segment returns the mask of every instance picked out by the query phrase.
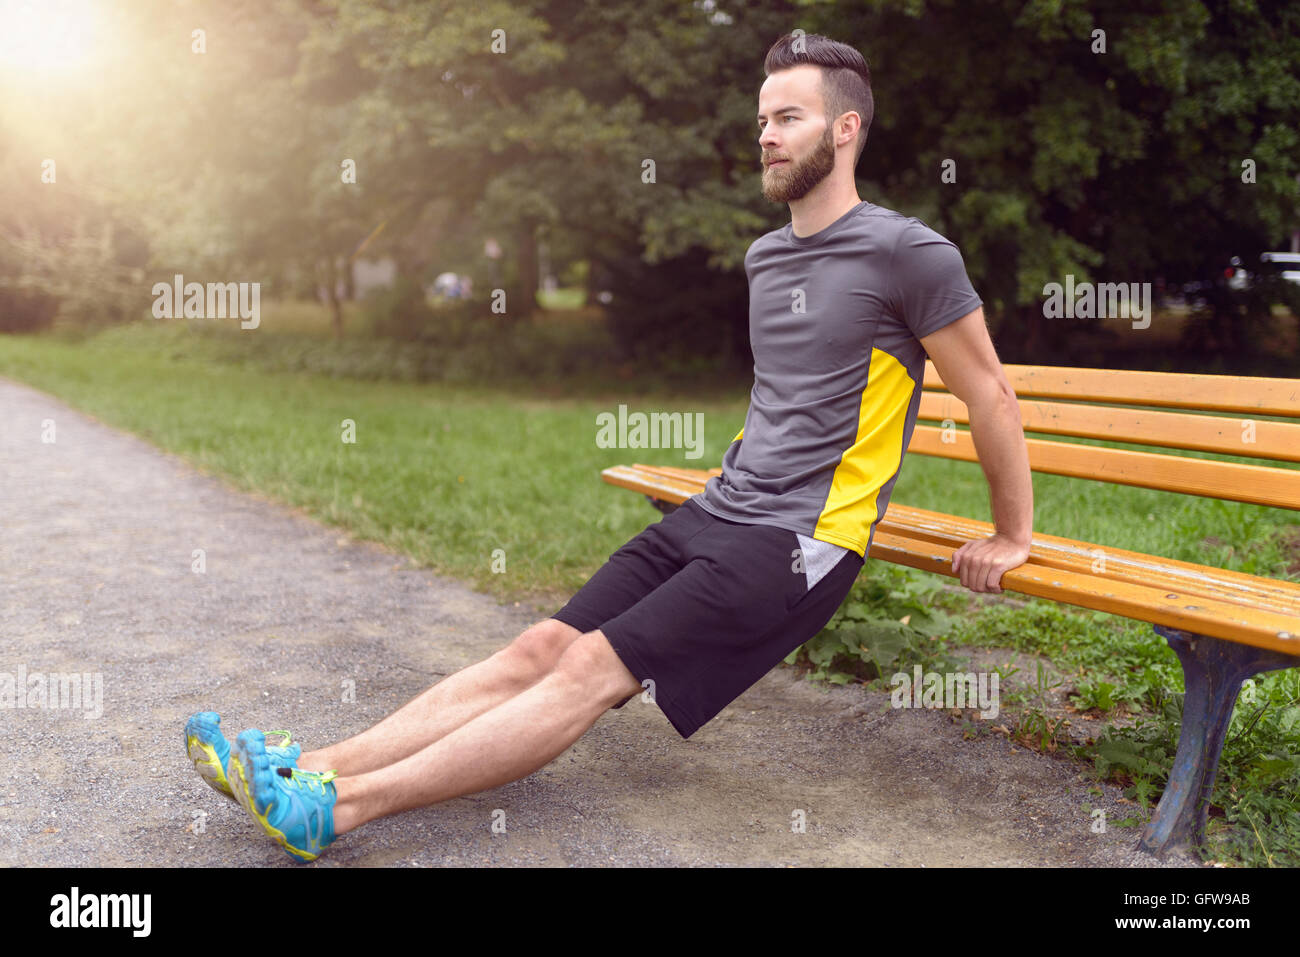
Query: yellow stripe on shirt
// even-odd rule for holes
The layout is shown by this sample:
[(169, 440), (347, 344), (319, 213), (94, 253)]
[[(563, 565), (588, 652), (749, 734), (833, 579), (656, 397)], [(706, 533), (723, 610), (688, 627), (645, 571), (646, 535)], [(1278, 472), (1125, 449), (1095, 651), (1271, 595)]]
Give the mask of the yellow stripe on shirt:
[(903, 364), (890, 354), (873, 347), (867, 385), (860, 397), (857, 434), (853, 443), (844, 453), (835, 469), (826, 503), (818, 518), (813, 537), (851, 548), (864, 558), (871, 524), (876, 521), (876, 501), (879, 490), (900, 469), (903, 453), (902, 442), (908, 409), (916, 385)]

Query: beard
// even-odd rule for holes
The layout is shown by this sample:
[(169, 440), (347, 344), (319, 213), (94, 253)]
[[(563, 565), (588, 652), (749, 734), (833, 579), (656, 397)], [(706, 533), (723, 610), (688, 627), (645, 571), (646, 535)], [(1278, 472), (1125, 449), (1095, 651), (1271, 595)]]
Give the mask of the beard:
[(832, 130), (828, 128), (808, 157), (799, 162), (793, 159), (779, 167), (765, 167), (762, 176), (762, 191), (765, 198), (776, 203), (786, 203), (801, 199), (828, 176), (834, 168), (835, 150), (833, 144)]

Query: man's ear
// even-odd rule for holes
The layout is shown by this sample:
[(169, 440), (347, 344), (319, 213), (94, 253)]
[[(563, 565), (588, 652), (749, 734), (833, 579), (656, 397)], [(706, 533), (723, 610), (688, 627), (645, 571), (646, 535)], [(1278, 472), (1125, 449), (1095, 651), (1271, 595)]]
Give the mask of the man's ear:
[(859, 115), (856, 111), (846, 111), (837, 121), (837, 125), (842, 125), (842, 129), (843, 133), (850, 135), (857, 133), (860, 129), (861, 125), (861, 119)]

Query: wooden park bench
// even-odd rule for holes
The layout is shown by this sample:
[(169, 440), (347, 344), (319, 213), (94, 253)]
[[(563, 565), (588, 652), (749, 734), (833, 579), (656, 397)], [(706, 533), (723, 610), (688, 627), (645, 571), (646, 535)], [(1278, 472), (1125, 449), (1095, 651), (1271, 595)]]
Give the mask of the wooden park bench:
[[(1149, 622), (1179, 656), (1186, 679), (1182, 727), (1174, 764), (1157, 808), (1137, 847), (1157, 854), (1189, 841), (1201, 842), (1224, 737), (1243, 680), (1263, 671), (1300, 666), (1300, 582), (1262, 577), (1043, 534), (1033, 534), (1028, 562), (1002, 575), (1002, 589)], [(1282, 463), (1300, 463), (1300, 380), (1006, 364), (1003, 368), (1018, 397), (1025, 432), (1044, 436), (1093, 438), (1148, 446), (1151, 450), (1116, 449), (1049, 438), (1026, 437), (1032, 471), (1300, 511), (1300, 469), (1161, 453), (1160, 449), (1218, 453)], [(891, 502), (877, 528), (868, 557), (954, 577), (951, 554), (964, 543), (989, 536), (995, 529), (990, 523)], [(921, 404), (908, 452), (978, 462), (970, 432), (952, 427), (970, 422), (965, 404), (946, 390), (932, 362), (927, 361)], [(622, 464), (602, 471), (605, 482), (645, 494), (661, 511), (670, 512), (722, 471)]]

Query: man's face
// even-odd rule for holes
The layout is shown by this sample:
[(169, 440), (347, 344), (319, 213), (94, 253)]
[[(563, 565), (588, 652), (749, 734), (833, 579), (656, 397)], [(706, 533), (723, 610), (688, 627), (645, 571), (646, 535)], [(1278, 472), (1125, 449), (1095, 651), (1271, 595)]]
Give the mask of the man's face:
[(803, 64), (789, 69), (775, 72), (765, 80), (759, 94), (760, 143), (763, 164), (762, 191), (765, 198), (775, 203), (786, 203), (801, 199), (833, 171), (836, 153), (832, 127), (826, 124), (822, 102), (820, 69), (812, 65)]

